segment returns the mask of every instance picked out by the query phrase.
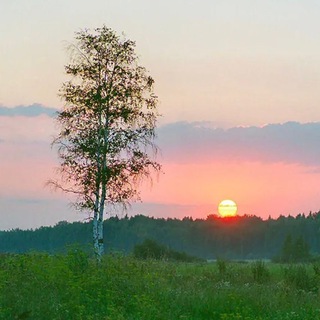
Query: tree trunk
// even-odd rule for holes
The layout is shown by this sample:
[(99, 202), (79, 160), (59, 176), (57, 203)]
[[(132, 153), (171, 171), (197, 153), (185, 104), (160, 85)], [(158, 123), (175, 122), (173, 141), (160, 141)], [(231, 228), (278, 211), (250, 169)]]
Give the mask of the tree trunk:
[(98, 262), (100, 262), (103, 254), (104, 254), (104, 250), (103, 231), (103, 220), (100, 219), (99, 220), (97, 216), (93, 218), (93, 240), (94, 252)]
[[(104, 255), (104, 250), (103, 227), (103, 219), (104, 215), (105, 203), (107, 192), (107, 182), (99, 177), (99, 182), (97, 185), (99, 192), (101, 189), (101, 193), (98, 192), (99, 196), (96, 199), (96, 209), (95, 213), (96, 221), (96, 236), (95, 241), (96, 247), (95, 247), (97, 259), (100, 263), (103, 253)], [(103, 157), (102, 161), (101, 166), (99, 164), (99, 176), (102, 172), (102, 176), (105, 177), (106, 173), (107, 165), (107, 148), (106, 148), (108, 141), (108, 120), (106, 117), (104, 127), (104, 143), (102, 147), (103, 149)], [(99, 155), (101, 154), (101, 150), (99, 147), (98, 154)], [(101, 116), (100, 121), (101, 123)]]
[(97, 250), (98, 256), (98, 260), (101, 261), (102, 256), (104, 253), (104, 248), (103, 231), (103, 219), (100, 219), (100, 217), (97, 221), (98, 240), (98, 252)]
[(100, 262), (103, 254), (104, 253), (104, 249), (103, 230), (103, 220), (105, 203), (106, 191), (106, 186), (102, 184), (102, 189), (100, 201), (99, 206), (99, 211), (97, 214), (97, 240), (96, 238), (97, 244), (97, 250), (96, 252), (98, 261)]
[(99, 241), (99, 223), (98, 218), (100, 197), (99, 196), (99, 184), (97, 184), (97, 188), (96, 195), (94, 210), (93, 223), (93, 241), (94, 253), (98, 261), (100, 262), (101, 260)]
[(98, 261), (99, 259), (99, 244), (98, 227), (98, 222), (97, 215), (98, 214), (94, 213), (93, 222), (93, 241), (94, 253), (97, 258)]

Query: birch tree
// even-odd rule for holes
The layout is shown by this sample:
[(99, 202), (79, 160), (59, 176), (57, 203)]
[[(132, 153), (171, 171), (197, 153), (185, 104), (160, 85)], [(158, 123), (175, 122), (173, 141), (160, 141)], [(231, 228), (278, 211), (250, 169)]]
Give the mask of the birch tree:
[(103, 233), (103, 223), (107, 204), (128, 204), (131, 200), (139, 198), (138, 185), (143, 178), (149, 177), (153, 170), (160, 171), (160, 164), (153, 159), (157, 148), (154, 143), (156, 121), (158, 116), (157, 107), (157, 97), (154, 93), (153, 88), (154, 81), (149, 75), (145, 68), (140, 65), (135, 50), (135, 42), (118, 36), (114, 31), (105, 26), (92, 30), (85, 30), (75, 33), (75, 42), (70, 47), (70, 62), (65, 67), (65, 72), (71, 78), (63, 84), (60, 90), (60, 95), (65, 104), (62, 111), (58, 113), (57, 118), (59, 132), (52, 142), (57, 148), (60, 164), (58, 169), (59, 179), (50, 182), (54, 187), (76, 195), (75, 205), (78, 209), (92, 211), (93, 239), (93, 245), (96, 256), (99, 260), (104, 252)]

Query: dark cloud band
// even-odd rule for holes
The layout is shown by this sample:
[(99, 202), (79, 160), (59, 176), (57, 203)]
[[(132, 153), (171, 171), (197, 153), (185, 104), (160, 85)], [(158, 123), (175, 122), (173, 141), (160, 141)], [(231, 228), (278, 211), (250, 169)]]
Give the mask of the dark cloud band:
[(10, 108), (9, 107), (1, 106), (0, 104), (0, 116), (5, 116), (10, 117), (17, 116), (36, 117), (40, 115), (46, 115), (50, 117), (56, 116), (55, 115), (58, 109), (50, 108), (46, 107), (40, 104), (31, 104), (33, 105), (25, 106), (18, 106)]
[(228, 129), (213, 128), (209, 127), (207, 123), (196, 123), (179, 122), (163, 126), (158, 129), (158, 142), (166, 161), (170, 161), (180, 163), (199, 163), (215, 161), (252, 161), (296, 163), (311, 166), (320, 166), (320, 122), (302, 124), (297, 122), (289, 122), (282, 124), (271, 124), (261, 127), (236, 127)]

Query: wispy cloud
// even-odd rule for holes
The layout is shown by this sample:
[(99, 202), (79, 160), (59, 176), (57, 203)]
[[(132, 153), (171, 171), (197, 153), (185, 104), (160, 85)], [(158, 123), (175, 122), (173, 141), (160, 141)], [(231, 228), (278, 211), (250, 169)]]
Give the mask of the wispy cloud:
[(218, 161), (234, 161), (238, 162), (245, 161), (277, 162), (294, 163), (311, 166), (320, 166), (320, 122), (302, 124), (297, 122), (289, 122), (282, 124), (271, 124), (260, 127), (237, 127), (226, 129), (212, 128), (206, 123), (198, 123), (178, 122), (163, 126), (158, 129), (158, 142), (162, 150), (163, 155), (166, 161), (181, 163), (186, 163)]
[(46, 107), (40, 104), (34, 104), (27, 106), (20, 105), (20, 106), (11, 107), (7, 107), (0, 105), (0, 116), (14, 117), (15, 116), (36, 117), (42, 115), (46, 115), (50, 117), (54, 116), (58, 110), (53, 108)]

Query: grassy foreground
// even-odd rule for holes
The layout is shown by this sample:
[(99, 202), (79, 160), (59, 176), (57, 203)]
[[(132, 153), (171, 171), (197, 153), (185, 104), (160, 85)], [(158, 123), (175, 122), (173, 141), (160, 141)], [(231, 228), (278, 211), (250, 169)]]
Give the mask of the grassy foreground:
[(68, 255), (52, 256), (44, 254), (0, 255), (0, 319), (110, 319), (114, 320), (131, 319), (243, 319), (249, 320), (268, 319), (300, 319), (311, 320), (320, 319), (320, 278), (318, 266), (306, 265), (284, 266), (260, 262), (248, 263), (228, 263), (221, 261), (214, 263), (178, 263), (162, 261), (141, 261), (130, 257), (114, 256), (106, 256), (99, 268), (84, 252), (73, 250)]

